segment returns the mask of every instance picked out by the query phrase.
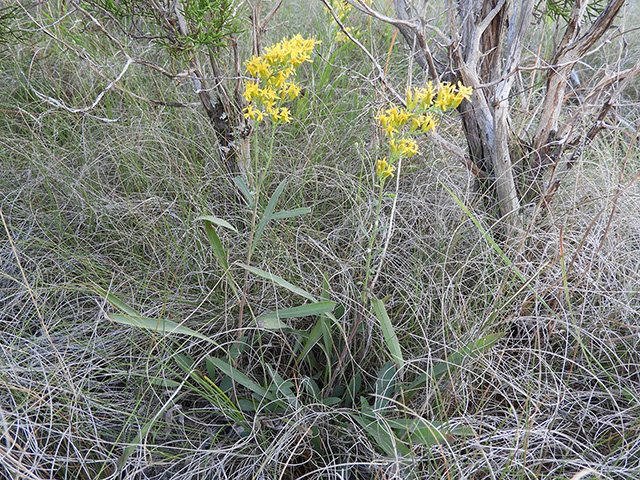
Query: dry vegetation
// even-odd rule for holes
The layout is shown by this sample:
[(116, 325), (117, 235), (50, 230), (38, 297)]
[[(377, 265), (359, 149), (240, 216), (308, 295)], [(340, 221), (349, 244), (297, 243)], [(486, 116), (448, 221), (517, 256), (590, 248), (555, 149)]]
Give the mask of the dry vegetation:
[[(638, 82), (620, 100), (610, 127), (585, 150), (548, 210), (526, 207), (525, 228), (506, 239), (492, 234), (498, 227), (476, 195), (473, 178), (460, 162), (425, 138), (399, 180), (393, 234), (374, 293), (384, 300), (405, 360), (395, 382), (406, 387), (418, 376), (448, 364), (450, 369), (406, 398), (404, 389), (380, 391), (380, 369), (391, 357), (378, 317), (362, 296), (363, 268), (379, 195), (374, 173), (377, 143), (373, 118), (386, 99), (369, 62), (354, 45), (333, 42), (335, 31), (321, 5), (286, 1), (264, 39), (265, 44), (298, 32), (322, 40), (313, 61), (300, 74), (307, 92), (292, 108), (295, 119), (277, 129), (270, 168), (265, 174), (261, 209), (282, 179), (288, 179), (277, 210), (310, 207), (310, 214), (270, 222), (252, 258), (252, 266), (279, 276), (317, 297), (337, 302), (331, 339), (339, 355), (346, 336), (362, 318), (341, 372), (333, 356), (334, 385), (314, 394), (312, 384), (327, 385), (325, 352), (316, 346), (303, 361), (296, 361), (303, 332), (309, 333), (321, 315), (285, 320), (294, 330), (265, 329), (255, 316), (305, 303), (291, 291), (243, 269), (252, 214), (238, 199), (235, 184), (220, 161), (210, 126), (188, 82), (171, 82), (143, 68), (133, 68), (120, 86), (149, 98), (193, 104), (185, 108), (150, 105), (114, 88), (88, 113), (72, 113), (44, 101), (35, 91), (75, 107), (90, 105), (107, 83), (99, 73), (117, 74), (122, 67), (112, 46), (98, 36), (80, 36), (86, 25), (71, 14), (55, 32), (66, 39), (79, 38), (103, 70), (92, 68), (55, 40), (35, 30), (2, 45), (0, 71), (0, 477), (20, 479), (437, 479), (627, 479), (640, 477), (640, 171)], [(621, 68), (638, 61), (637, 2), (630, 2), (618, 24), (629, 32), (584, 60), (583, 75), (604, 58)], [(450, 435), (438, 442), (383, 443), (392, 417), (443, 423)], [(117, 298), (145, 317), (169, 319), (204, 336), (164, 335), (111, 321), (117, 310)], [(207, 363), (206, 357), (227, 358), (258, 385), (275, 390), (275, 400), (258, 399), (256, 412), (234, 410), (252, 392)], [(357, 16), (362, 40), (384, 66), (394, 30)], [(200, 215), (213, 215), (229, 222), (239, 230), (217, 229), (232, 266), (226, 275), (205, 235)], [(388, 62), (389, 77), (400, 86), (407, 78), (406, 51), (396, 42)], [(463, 147), (458, 117), (443, 117), (439, 134)], [(524, 128), (541, 92), (535, 89), (516, 115)], [(35, 10), (42, 20), (59, 18), (61, 5), (46, 1)], [(232, 285), (242, 288), (247, 299), (242, 330), (238, 331), (238, 304)], [(362, 412), (386, 395), (392, 399), (371, 412), (379, 427), (364, 426)], [(222, 402), (194, 370), (208, 375), (226, 393), (232, 405)], [(358, 375), (362, 385), (351, 402), (340, 389)], [(379, 223), (387, 226), (394, 198), (384, 196)], [(489, 348), (469, 351), (478, 338), (497, 338)], [(263, 152), (268, 149), (267, 127), (257, 137)], [(150, 45), (131, 45), (131, 49), (153, 50)]]

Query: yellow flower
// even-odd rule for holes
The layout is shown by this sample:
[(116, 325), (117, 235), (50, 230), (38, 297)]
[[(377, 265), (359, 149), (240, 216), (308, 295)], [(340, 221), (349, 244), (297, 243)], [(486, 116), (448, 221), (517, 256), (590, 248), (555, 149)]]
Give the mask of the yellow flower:
[(431, 114), (422, 114), (413, 117), (411, 122), (410, 131), (414, 131), (419, 130), (423, 132), (421, 133), (426, 133), (431, 130), (435, 128), (436, 123), (434, 119)]
[(271, 74), (271, 70), (263, 57), (257, 57), (253, 56), (252, 59), (245, 63), (246, 68), (249, 74), (255, 77), (267, 78)]
[(263, 120), (264, 116), (263, 112), (259, 110), (256, 109), (254, 105), (250, 104), (244, 110), (244, 116), (251, 119), (255, 120), (259, 122)]
[(453, 107), (457, 108), (464, 99), (469, 100), (472, 93), (473, 93), (473, 89), (470, 87), (466, 87), (459, 82), (458, 83), (457, 92), (455, 96)]
[(394, 168), (386, 160), (386, 158), (377, 160), (376, 171), (377, 175), (381, 180), (386, 178), (390, 176), (394, 176)]
[(392, 153), (399, 157), (410, 157), (419, 152), (418, 151), (417, 145), (413, 140), (406, 138), (401, 138), (399, 144), (394, 137), (389, 142), (390, 148)]
[(454, 87), (452, 87), (450, 83), (441, 83), (434, 105), (437, 108), (446, 113), (447, 108), (452, 108), (455, 102)]
[(257, 82), (247, 81), (249, 82), (245, 82), (245, 90), (243, 95), (247, 102), (251, 102), (254, 98), (258, 98), (260, 94), (260, 90)]
[(274, 109), (269, 112), (273, 121), (277, 123), (288, 123), (291, 119), (290, 112), (287, 107), (282, 107), (279, 109)]
[(299, 95), (301, 90), (299, 86), (292, 82), (290, 82), (283, 85), (281, 91), (281, 98), (283, 101), (286, 97), (291, 100), (295, 98)]
[(433, 100), (435, 96), (435, 89), (432, 82), (430, 80), (427, 84), (426, 88), (419, 89), (419, 95), (420, 99), (419, 102), (421, 107), (425, 110), (431, 107)]

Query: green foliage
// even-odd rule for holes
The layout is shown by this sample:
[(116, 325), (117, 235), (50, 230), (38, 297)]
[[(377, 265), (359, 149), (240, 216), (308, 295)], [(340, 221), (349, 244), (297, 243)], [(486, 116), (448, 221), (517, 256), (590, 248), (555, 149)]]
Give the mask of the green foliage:
[[(545, 7), (546, 7), (545, 14), (554, 19), (562, 18), (565, 22), (569, 21), (572, 9), (575, 4), (575, 2), (567, 0), (546, 0)], [(591, 21), (601, 14), (607, 4), (607, 0), (590, 0), (586, 8), (586, 15), (590, 22)]]
[(16, 16), (17, 12), (17, 7), (13, 6), (5, 7), (0, 8), (0, 43), (7, 42), (11, 38), (16, 38), (17, 34), (15, 30), (11, 24)]
[[(230, 36), (239, 31), (235, 16), (236, 10), (234, 3), (226, 0), (184, 0), (180, 2), (158, 2), (146, 0), (97, 0), (90, 3), (96, 12), (105, 11), (132, 31), (134, 38), (150, 40), (162, 46), (174, 57), (192, 56), (194, 50), (202, 48), (213, 48), (227, 46)], [(144, 29), (155, 28), (150, 34), (146, 31), (137, 32), (139, 20), (146, 20)]]

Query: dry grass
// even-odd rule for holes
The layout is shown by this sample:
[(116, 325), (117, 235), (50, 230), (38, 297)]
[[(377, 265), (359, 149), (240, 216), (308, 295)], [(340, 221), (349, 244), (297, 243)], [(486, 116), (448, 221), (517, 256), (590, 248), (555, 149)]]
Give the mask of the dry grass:
[[(493, 348), (469, 358), (444, 381), (426, 386), (404, 406), (417, 418), (444, 419), (468, 432), (438, 446), (411, 445), (411, 456), (385, 454), (353, 417), (354, 407), (328, 406), (304, 392), (314, 369), (305, 364), (293, 369), (291, 349), (296, 336), (259, 329), (248, 313), (243, 332), (245, 346), (236, 367), (260, 383), (269, 364), (296, 385), (299, 401), (290, 403), (285, 412), (246, 412), (247, 425), (229, 422), (229, 413), (198, 392), (174, 361), (188, 354), (203, 371), (205, 355), (222, 357), (236, 344), (238, 307), (195, 217), (208, 213), (245, 227), (251, 215), (233, 200), (233, 182), (223, 173), (206, 119), (197, 108), (176, 110), (150, 106), (117, 93), (93, 113), (121, 119), (113, 124), (51, 108), (30, 94), (20, 70), (66, 102), (82, 105), (94, 97), (103, 81), (90, 69), (77, 76), (75, 59), (59, 55), (55, 42), (10, 45), (2, 61), (4, 83), (0, 91), (0, 198), (3, 220), (0, 238), (0, 473), (8, 478), (97, 479), (357, 478), (566, 479), (589, 467), (605, 480), (640, 476), (640, 187), (635, 177), (640, 160), (637, 144), (625, 125), (637, 123), (637, 97), (629, 96), (618, 129), (598, 138), (564, 184), (551, 209), (540, 213), (527, 231), (508, 239), (502, 257), (445, 187), (470, 209), (476, 221), (491, 233), (496, 226), (481, 209), (468, 173), (436, 147), (426, 144), (400, 181), (395, 226), (377, 288), (394, 322), (407, 364), (399, 378), (405, 383), (488, 332), (504, 334)], [(309, 215), (270, 224), (252, 263), (318, 295), (326, 275), (332, 300), (344, 306), (343, 327), (348, 332), (360, 310), (365, 318), (349, 366), (370, 387), (388, 355), (377, 321), (361, 295), (368, 236), (375, 218), (376, 188), (370, 173), (375, 155), (371, 117), (380, 99), (364, 81), (371, 67), (350, 47), (331, 51), (328, 28), (316, 19), (323, 43), (319, 57), (305, 75), (309, 92), (301, 104), (298, 119), (278, 132), (274, 167), (266, 182), (270, 192), (285, 176), (289, 179), (278, 208), (312, 207)], [(144, 315), (178, 320), (216, 340), (218, 347), (197, 339), (160, 337), (111, 322), (105, 314), (114, 310), (95, 290), (95, 286), (109, 290)], [(248, 276), (247, 299), (254, 315), (296, 305), (297, 298), (260, 277)], [(151, 74), (138, 72), (127, 87), (192, 102), (187, 88), (156, 84)], [(244, 236), (220, 231), (231, 261), (245, 261)], [(313, 319), (291, 320), (294, 328), (309, 330)], [(386, 198), (380, 224), (388, 222), (392, 199)], [(442, 133), (456, 143), (456, 120)], [(288, 6), (281, 15), (295, 17), (297, 6)], [(376, 54), (386, 55), (382, 36)], [(243, 278), (244, 270), (234, 267), (235, 278)]]

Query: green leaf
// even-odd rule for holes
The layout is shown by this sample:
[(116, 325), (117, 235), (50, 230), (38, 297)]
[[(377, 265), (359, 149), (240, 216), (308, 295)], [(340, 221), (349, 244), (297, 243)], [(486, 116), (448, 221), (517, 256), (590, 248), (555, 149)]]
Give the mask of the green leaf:
[(266, 389), (258, 384), (223, 360), (216, 357), (208, 357), (208, 361), (212, 363), (225, 374), (232, 378), (236, 382), (254, 392), (261, 398), (266, 398), (271, 400), (275, 399), (270, 395), (269, 395)]
[(203, 215), (205, 216), (200, 216), (195, 219), (205, 221), (211, 224), (217, 225), (223, 227), (232, 231), (238, 233), (236, 228), (226, 221), (217, 217), (212, 216), (208, 215)]
[(395, 378), (396, 370), (393, 362), (387, 362), (382, 367), (378, 373), (375, 385), (375, 397), (373, 409), (377, 410), (385, 408), (389, 403), (395, 389)]
[(241, 176), (237, 176), (232, 179), (236, 185), (238, 189), (243, 195), (248, 206), (253, 208), (254, 203), (254, 199), (242, 177)]
[(278, 186), (272, 195), (263, 213), (262, 217), (255, 230), (253, 240), (249, 250), (250, 255), (255, 249), (258, 243), (261, 238), (265, 228), (269, 221), (273, 218), (273, 214), (278, 200), (286, 184), (286, 178)]
[(320, 302), (312, 303), (290, 308), (280, 309), (260, 316), (255, 320), (265, 322), (274, 319), (299, 318), (309, 316), (313, 316), (333, 311), (336, 305), (336, 302), (326, 301), (322, 301)]
[(121, 324), (149, 330), (160, 335), (164, 335), (181, 334), (201, 339), (213, 344), (218, 345), (215, 341), (204, 335), (187, 327), (166, 319), (156, 319), (144, 317), (137, 315), (108, 314), (107, 317), (113, 321)]
[(448, 432), (444, 427), (442, 422), (430, 422), (421, 418), (414, 418), (410, 419), (398, 419), (388, 420), (388, 422), (401, 439), (405, 439), (414, 444), (417, 443), (427, 446), (439, 445), (448, 442)]
[(272, 392), (273, 396), (277, 398), (284, 398), (295, 407), (298, 408), (298, 400), (293, 391), (294, 383), (290, 380), (284, 380), (275, 369), (268, 364), (266, 364), (267, 369), (272, 379), (272, 383), (269, 387), (270, 392)]
[(229, 268), (227, 251), (224, 248), (220, 239), (216, 232), (211, 223), (207, 223), (205, 226), (205, 231), (213, 251), (220, 264), (226, 272)]
[(96, 292), (104, 298), (108, 302), (113, 306), (119, 310), (129, 315), (134, 316), (138, 314), (135, 310), (120, 300), (112, 294), (101, 288), (96, 286), (95, 288)]
[(375, 314), (379, 321), (387, 347), (389, 350), (392, 358), (398, 368), (401, 369), (404, 364), (401, 347), (393, 326), (382, 301), (374, 297), (372, 300), (373, 309)]
[(271, 331), (281, 331), (285, 333), (294, 333), (306, 337), (307, 335), (306, 333), (292, 328), (291, 326), (274, 316), (264, 319), (257, 319), (259, 327)]
[(283, 219), (292, 218), (306, 214), (310, 213), (311, 209), (307, 207), (302, 207), (291, 210), (273, 213), (271, 217), (273, 219)]
[(302, 350), (298, 357), (298, 363), (304, 360), (313, 347), (317, 344), (319, 340), (323, 338), (325, 329), (323, 324), (327, 321), (324, 317), (319, 317), (314, 326), (310, 334), (309, 334)]
[(297, 287), (280, 277), (257, 268), (242, 264), (238, 264), (243, 268), (259, 276), (271, 281), (277, 285), (287, 289), (288, 290), (313, 302), (317, 302), (317, 299), (312, 295), (301, 288)]

